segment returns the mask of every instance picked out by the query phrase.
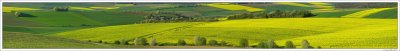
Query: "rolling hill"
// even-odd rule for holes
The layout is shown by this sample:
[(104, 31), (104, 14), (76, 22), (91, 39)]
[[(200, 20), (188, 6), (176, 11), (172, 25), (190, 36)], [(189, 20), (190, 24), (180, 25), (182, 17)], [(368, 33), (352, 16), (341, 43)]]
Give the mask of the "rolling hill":
[(41, 11), (37, 12), (33, 11), (31, 12), (22, 12), (25, 13), (30, 14), (34, 16), (35, 17), (19, 17), (19, 18), (29, 21), (45, 24), (49, 26), (73, 26), (90, 25), (104, 25), (104, 23), (98, 22), (95, 21), (87, 18), (83, 16), (78, 14), (79, 13), (69, 12), (39, 12)]
[[(223, 40), (229, 42), (233, 44), (237, 44), (238, 39), (244, 38), (249, 39), (251, 44), (255, 44), (259, 41), (263, 41), (271, 39), (280, 40), (289, 40), (298, 41), (298, 39), (310, 39), (311, 45), (320, 46), (324, 48), (394, 48), (396, 47), (395, 43), (388, 41), (395, 41), (396, 37), (391, 37), (391, 35), (396, 35), (396, 32), (387, 32), (387, 30), (397, 31), (396, 26), (396, 19), (364, 19), (342, 18), (278, 18), (274, 19), (254, 19), (236, 20), (228, 21), (214, 22), (202, 25), (195, 26), (184, 30), (164, 32), (153, 36), (160, 42), (175, 42), (179, 39), (184, 39), (191, 43), (194, 36), (199, 36), (206, 37), (209, 39), (214, 39), (219, 41)], [(160, 29), (152, 29), (166, 26), (171, 28), (172, 27), (179, 27), (177, 23), (171, 24), (167, 23), (165, 24), (138, 24), (142, 26), (129, 25), (115, 26), (86, 29), (74, 31), (69, 31), (53, 35), (67, 38), (83, 40), (117, 40), (126, 37), (133, 38), (141, 36), (149, 33), (150, 32), (156, 32)], [(383, 40), (388, 37), (391, 40), (382, 41), (378, 44), (370, 44), (370, 42), (364, 42), (366, 41)], [(350, 47), (342, 47), (336, 44), (340, 42), (351, 42), (346, 44), (347, 43), (343, 43), (340, 45), (352, 46)], [(326, 42), (315, 40), (306, 37), (319, 37), (318, 39), (327, 41)], [(332, 37), (336, 37), (336, 39), (333, 39), (329, 37), (321, 37), (321, 35), (332, 35)], [(355, 45), (349, 44), (352, 43), (359, 43), (364, 45)], [(369, 37), (376, 37), (376, 39), (366, 39)], [(388, 46), (379, 46), (377, 47), (373, 45), (390, 45)], [(384, 35), (368, 35), (370, 34), (386, 34)], [(361, 35), (359, 36), (363, 38), (352, 37), (352, 36)], [(138, 31), (139, 26), (142, 30)], [(125, 29), (123, 30), (116, 30), (114, 29)], [(348, 35), (339, 35), (344, 33)], [(358, 41), (349, 41), (351, 40), (360, 40)], [(169, 25), (176, 25), (174, 26), (167, 26)], [(92, 31), (96, 29), (98, 31)], [(148, 33), (142, 33), (148, 31)], [(350, 32), (354, 30), (356, 32)], [(351, 39), (345, 39), (347, 38), (353, 38)], [(277, 43), (281, 45), (283, 43)], [(151, 29), (151, 31), (146, 29)], [(332, 42), (331, 40), (336, 40)], [(394, 29), (387, 29), (392, 28)]]
[[(177, 27), (186, 25), (195, 24), (197, 23), (151, 23), (147, 24), (135, 24), (127, 25), (111, 26), (95, 28), (92, 28), (77, 30), (69, 32), (65, 32), (54, 34), (51, 35), (61, 37), (68, 38), (82, 40), (100, 40), (112, 42), (116, 40), (127, 39), (134, 39), (134, 38), (142, 36), (156, 32), (166, 30)], [(110, 30), (114, 30), (115, 31), (110, 31)]]
[(52, 37), (40, 35), (33, 35), (28, 33), (12, 32), (7, 32), (3, 31), (2, 36), (3, 34), (3, 48), (12, 49), (17, 49), (22, 48), (26, 49), (27, 48), (72, 48), (76, 49), (77, 48), (111, 48), (112, 46), (101, 45), (90, 43), (78, 41), (77, 40), (67, 39), (56, 37)]

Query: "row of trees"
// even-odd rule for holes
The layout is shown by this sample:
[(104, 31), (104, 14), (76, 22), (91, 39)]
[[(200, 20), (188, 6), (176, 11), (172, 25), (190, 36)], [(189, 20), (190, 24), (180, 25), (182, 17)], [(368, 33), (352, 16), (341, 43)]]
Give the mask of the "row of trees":
[(69, 11), (69, 7), (54, 7), (53, 10), (56, 11)]
[(181, 14), (174, 12), (163, 12), (157, 11), (154, 13), (152, 13), (144, 17), (145, 20), (144, 21), (145, 23), (149, 23), (162, 22), (169, 22), (184, 21), (188, 21), (192, 19), (193, 19), (193, 18), (189, 16), (185, 16)]
[(316, 16), (309, 11), (296, 10), (294, 11), (286, 11), (274, 10), (276, 11), (266, 12), (262, 12), (246, 13), (239, 14), (227, 16), (225, 16), (229, 19), (244, 19), (259, 18), (303, 18), (307, 17)]
[(266, 12), (259, 12), (245, 13), (232, 15), (226, 16), (210, 17), (202, 17), (194, 16), (196, 17), (190, 16), (186, 16), (179, 13), (173, 12), (162, 12), (158, 11), (154, 13), (148, 14), (150, 15), (145, 16), (145, 20), (141, 23), (152, 23), (169, 22), (194, 22), (198, 21), (207, 22), (217, 21), (222, 17), (222, 18), (233, 19), (246, 19), (263, 18), (303, 18), (315, 16), (314, 14), (309, 11), (297, 10), (292, 11), (288, 11), (274, 10), (276, 11)]
[[(148, 42), (146, 38), (135, 38), (133, 41), (133, 45), (138, 46), (233, 46), (232, 44), (224, 41), (210, 40), (208, 40), (204, 37), (196, 36), (195, 35), (193, 44), (191, 44), (187, 43), (184, 39), (180, 39), (176, 42), (178, 43), (168, 43), (170, 42), (164, 43), (160, 43), (156, 42), (156, 39), (152, 38), (151, 38), (149, 42)], [(283, 48), (292, 49), (296, 48), (292, 41), (286, 41), (286, 45), (284, 46), (278, 46), (275, 42), (274, 40), (262, 41), (258, 43), (258, 45), (249, 46), (249, 41), (246, 39), (240, 39), (238, 46), (234, 46), (234, 47), (251, 48), (268, 48), (272, 49)], [(131, 45), (129, 40), (117, 40), (113, 42), (113, 44), (122, 45)], [(313, 48), (315, 48), (311, 46), (307, 40), (303, 40), (301, 46), (302, 46), (301, 48), (309, 49)], [(97, 43), (108, 43), (101, 40), (99, 41), (94, 41)], [(89, 42), (95, 42), (90, 40), (89, 40)], [(317, 48), (321, 48), (319, 45)]]

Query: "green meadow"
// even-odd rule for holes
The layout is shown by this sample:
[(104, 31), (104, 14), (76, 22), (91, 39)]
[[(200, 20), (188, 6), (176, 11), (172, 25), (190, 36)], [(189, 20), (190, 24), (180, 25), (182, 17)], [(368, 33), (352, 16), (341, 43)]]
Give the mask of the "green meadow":
[[(239, 49), (243, 48), (250, 49), (291, 49), (295, 48), (302, 49), (394, 49), (398, 47), (397, 35), (398, 31), (397, 18), (397, 3), (390, 3), (392, 2), (363, 5), (365, 3), (357, 3), (345, 5), (342, 3), (302, 2), (298, 3), (294, 2), (272, 3), (12, 3), (10, 2), (3, 5), (3, 48), (8, 49), (43, 49), (47, 48), (62, 49), (74, 48), (85, 49), (111, 48), (112, 49), (126, 48), (131, 49), (168, 49), (172, 48), (195, 49)], [(386, 6), (377, 6), (382, 4)], [(256, 11), (248, 11), (250, 10), (258, 10)], [(241, 6), (237, 8), (234, 6)]]

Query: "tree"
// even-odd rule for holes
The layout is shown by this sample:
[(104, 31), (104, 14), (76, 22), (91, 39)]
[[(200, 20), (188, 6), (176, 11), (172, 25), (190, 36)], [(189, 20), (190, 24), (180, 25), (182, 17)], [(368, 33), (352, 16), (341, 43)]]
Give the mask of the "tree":
[(302, 43), (302, 48), (307, 49), (313, 48), (308, 44), (310, 43), (306, 40), (303, 40)]
[(266, 48), (266, 46), (265, 42), (259, 42), (257, 47), (260, 48)]
[(207, 43), (207, 39), (205, 37), (201, 37), (200, 40), (200, 45), (206, 45)]
[(291, 49), (296, 47), (294, 46), (292, 41), (286, 41), (286, 45), (285, 48)]
[(136, 38), (134, 42), (136, 46), (145, 46), (147, 44), (147, 40), (144, 38)]
[(208, 44), (211, 46), (217, 46), (218, 44), (219, 43), (215, 40), (210, 40)]
[(201, 44), (200, 37), (199, 36), (195, 36), (194, 39), (194, 44), (196, 45), (200, 45)]
[(145, 38), (141, 38), (141, 44), (144, 45), (148, 45), (147, 40)]
[(267, 44), (268, 46), (266, 47), (271, 48), (278, 48), (278, 47), (274, 41), (275, 40), (269, 40)]
[(239, 46), (242, 47), (248, 47), (248, 40), (246, 39), (241, 39), (239, 43)]
[(140, 44), (140, 40), (139, 39), (141, 38), (135, 38), (134, 41), (134, 45), (136, 46), (140, 45), (139, 42)]
[(157, 44), (155, 39), (153, 38), (151, 38), (150, 43), (149, 45), (152, 46), (156, 46)]
[(180, 46), (185, 46), (186, 44), (185, 40), (181, 39), (179, 39), (177, 45)]

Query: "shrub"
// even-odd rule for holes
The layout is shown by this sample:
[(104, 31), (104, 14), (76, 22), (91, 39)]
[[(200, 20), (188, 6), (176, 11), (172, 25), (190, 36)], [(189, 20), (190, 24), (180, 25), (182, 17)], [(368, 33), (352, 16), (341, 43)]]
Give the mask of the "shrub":
[(129, 42), (130, 41), (126, 40), (120, 40), (120, 44), (125, 45), (129, 45), (128, 41)]
[(267, 44), (268, 46), (266, 47), (271, 48), (279, 48), (274, 41), (275, 40), (269, 40)]
[(318, 45), (317, 49), (321, 49), (323, 47), (319, 46)]
[(223, 41), (221, 41), (219, 45), (222, 46), (227, 46), (227, 42)]
[(159, 46), (176, 46), (178, 44), (174, 43), (167, 42), (163, 43), (160, 43)]
[(215, 40), (210, 40), (208, 44), (208, 45), (213, 46), (218, 46), (218, 42)]
[(181, 39), (179, 40), (178, 41), (177, 45), (180, 46), (185, 46), (186, 44), (185, 40)]
[(307, 49), (313, 48), (308, 44), (310, 43), (306, 40), (303, 40), (302, 43), (302, 48)]
[(150, 41), (150, 44), (148, 45), (152, 46), (156, 46), (157, 44), (155, 39), (153, 37)]
[(14, 12), (14, 15), (17, 17), (36, 17), (30, 14), (19, 12)]
[(136, 38), (134, 42), (136, 46), (145, 46), (147, 44), (147, 40), (144, 38)]
[(239, 43), (239, 46), (242, 47), (248, 47), (248, 40), (246, 39), (241, 39)]
[(285, 48), (292, 49), (290, 48), (295, 48), (295, 46), (294, 46), (292, 41), (286, 41), (286, 45)]
[(103, 43), (103, 41), (101, 40), (99, 40), (98, 43)]
[(70, 9), (67, 7), (54, 7), (54, 9), (53, 7), (54, 11), (68, 11)]
[(113, 42), (116, 44), (121, 44), (120, 40), (117, 40)]

